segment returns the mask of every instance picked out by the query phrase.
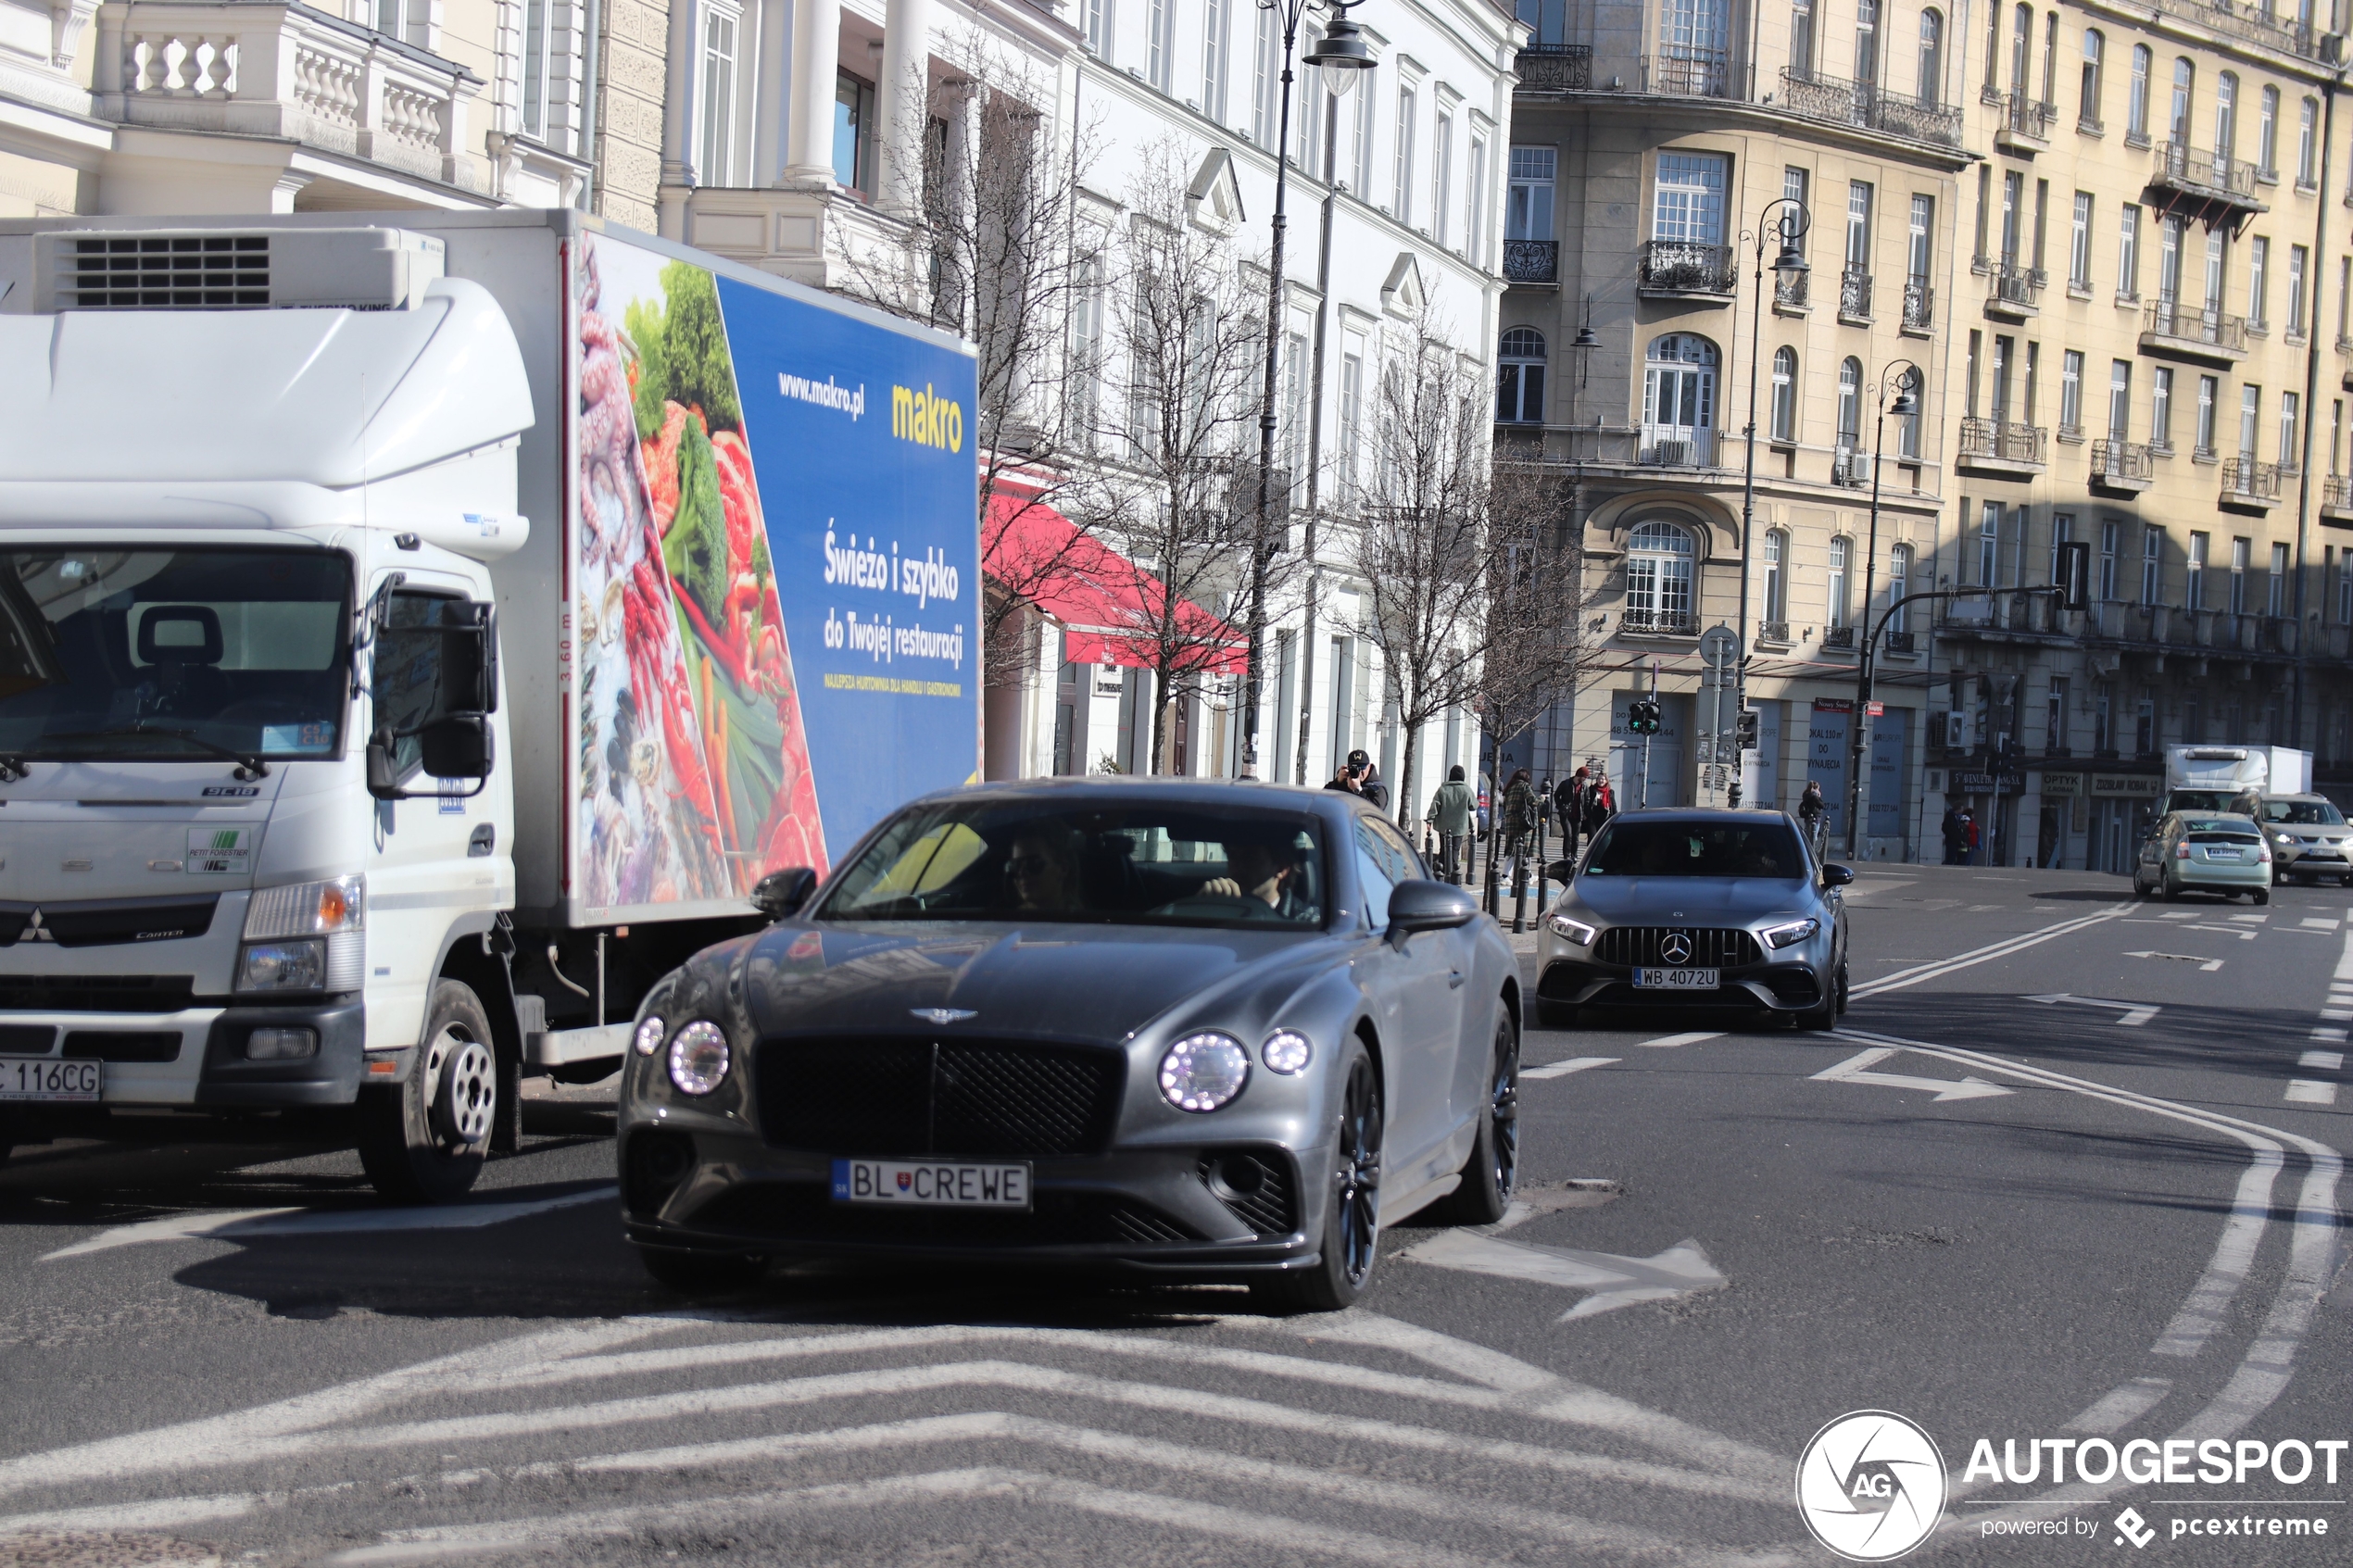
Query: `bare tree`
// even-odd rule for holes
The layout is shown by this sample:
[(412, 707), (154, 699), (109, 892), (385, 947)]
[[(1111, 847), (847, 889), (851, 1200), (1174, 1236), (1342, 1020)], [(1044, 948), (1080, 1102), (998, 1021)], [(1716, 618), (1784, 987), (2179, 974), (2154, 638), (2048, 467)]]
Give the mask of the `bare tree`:
[(1073, 483), (1073, 518), (1118, 547), (1126, 561), (1120, 596), (1135, 607), (1126, 639), (1149, 651), (1156, 697), (1151, 728), (1151, 771), (1162, 767), (1169, 710), (1234, 657), (1231, 629), (1203, 607), (1227, 598), (1247, 561), (1255, 500), (1254, 470), (1242, 452), (1252, 421), (1248, 390), (1258, 357), (1257, 319), (1235, 270), (1231, 244), (1216, 223), (1201, 221), (1198, 199), (1180, 163), (1181, 147), (1171, 141), (1150, 150), (1128, 194), (1128, 226), (1105, 271), (1106, 316), (1100, 383), (1105, 396), (1083, 399), (1098, 459)]
[(975, 414), (982, 556), (988, 573), (979, 625), (985, 684), (1026, 685), (1037, 673), (1036, 641), (1027, 632), (1029, 607), (1067, 572), (1085, 538), (1050, 519), (1071, 484), (1062, 395), (1073, 370), (1072, 327), (1103, 271), (1094, 227), (1078, 221), (1082, 185), (1101, 148), (1093, 125), (1077, 125), (1058, 144), (1046, 110), (1058, 88), (1051, 73), (1026, 69), (975, 28), (948, 46), (951, 73), (933, 88), (921, 162), (879, 206), (911, 226), (900, 246), (849, 246), (840, 254), (847, 293), (891, 312), (959, 334), (975, 345), (978, 405)]

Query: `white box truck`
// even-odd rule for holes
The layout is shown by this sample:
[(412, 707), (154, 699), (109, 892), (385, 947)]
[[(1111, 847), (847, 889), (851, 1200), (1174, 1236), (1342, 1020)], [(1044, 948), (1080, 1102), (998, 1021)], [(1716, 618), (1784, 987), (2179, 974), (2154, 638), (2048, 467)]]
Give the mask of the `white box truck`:
[(2229, 811), (2235, 797), (2249, 790), (2271, 794), (2293, 794), (2309, 791), (2311, 776), (2311, 753), (2282, 746), (2244, 745), (2190, 745), (2169, 746), (2165, 753), (2167, 792), (2157, 815), (2177, 810)]
[(872, 823), (904, 797), (976, 776), (980, 730), (973, 357), (962, 343), (855, 305), (564, 211), (166, 220), (81, 219), (0, 223), (0, 1145), (120, 1133), (185, 1114), (325, 1122), (347, 1127), (379, 1191), (409, 1201), (454, 1197), (517, 1132), (520, 1075), (598, 1078), (614, 1067), (641, 993), (686, 955), (794, 901)]

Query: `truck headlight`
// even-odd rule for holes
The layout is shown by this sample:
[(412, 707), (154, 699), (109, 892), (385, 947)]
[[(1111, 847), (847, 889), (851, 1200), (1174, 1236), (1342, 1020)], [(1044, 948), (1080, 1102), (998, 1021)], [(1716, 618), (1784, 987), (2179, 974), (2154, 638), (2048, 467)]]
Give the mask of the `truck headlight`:
[(1768, 929), (1763, 935), (1768, 947), (1780, 949), (1810, 938), (1819, 930), (1820, 922), (1818, 919), (1809, 918)]
[(1595, 927), (1563, 915), (1555, 913), (1548, 918), (1548, 925), (1554, 934), (1576, 945), (1590, 947), (1597, 935)]
[(686, 1095), (699, 1097), (711, 1094), (723, 1083), (731, 1067), (731, 1052), (725, 1034), (716, 1023), (698, 1020), (681, 1028), (671, 1040), (668, 1061), (669, 1074), (674, 1085)]
[(238, 991), (291, 990), (351, 991), (362, 987), (365, 974), (365, 875), (355, 875), (255, 890), (248, 904), (235, 986)]
[(1159, 1065), (1158, 1082), (1164, 1098), (1175, 1108), (1190, 1112), (1212, 1112), (1231, 1102), (1245, 1087), (1250, 1069), (1250, 1057), (1239, 1042), (1223, 1033), (1205, 1032), (1176, 1040), (1164, 1053)]

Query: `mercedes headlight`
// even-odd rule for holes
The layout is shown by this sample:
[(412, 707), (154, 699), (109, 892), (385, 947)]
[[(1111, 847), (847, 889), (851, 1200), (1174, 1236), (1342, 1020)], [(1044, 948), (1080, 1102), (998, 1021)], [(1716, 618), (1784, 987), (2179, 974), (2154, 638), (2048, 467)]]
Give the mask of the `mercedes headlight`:
[(248, 903), (234, 988), (241, 992), (288, 990), (346, 991), (362, 987), (365, 972), (365, 877), (356, 875), (254, 890)]
[(1595, 927), (1570, 918), (1564, 914), (1554, 913), (1548, 918), (1548, 924), (1554, 934), (1576, 945), (1589, 947), (1593, 943), (1597, 934)]
[(681, 1028), (670, 1041), (668, 1073), (674, 1085), (686, 1095), (699, 1097), (711, 1094), (724, 1082), (731, 1067), (731, 1051), (725, 1034), (716, 1023), (698, 1020)]
[(1821, 928), (1818, 919), (1809, 918), (1768, 929), (1763, 935), (1768, 947), (1780, 949), (1810, 938)]
[(1261, 1060), (1270, 1072), (1285, 1075), (1296, 1074), (1306, 1067), (1313, 1055), (1312, 1044), (1306, 1036), (1297, 1031), (1289, 1029), (1277, 1032), (1266, 1040), (1261, 1049)]
[(1190, 1112), (1211, 1112), (1229, 1103), (1242, 1091), (1250, 1072), (1250, 1059), (1240, 1042), (1222, 1033), (1210, 1032), (1189, 1035), (1169, 1046), (1159, 1064), (1158, 1080), (1164, 1098), (1175, 1108)]

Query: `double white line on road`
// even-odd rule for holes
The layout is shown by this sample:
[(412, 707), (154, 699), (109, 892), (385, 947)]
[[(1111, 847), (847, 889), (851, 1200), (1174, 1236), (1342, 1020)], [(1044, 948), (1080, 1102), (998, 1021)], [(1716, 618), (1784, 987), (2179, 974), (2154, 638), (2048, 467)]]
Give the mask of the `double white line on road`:
[(2024, 934), (1967, 952), (1921, 964), (1853, 987), (1851, 997), (1859, 999), (1920, 984), (1950, 972), (2005, 957), (2046, 941), (2120, 918), (2134, 906), (2128, 900), (2090, 915), (2066, 921), (2043, 930)]

